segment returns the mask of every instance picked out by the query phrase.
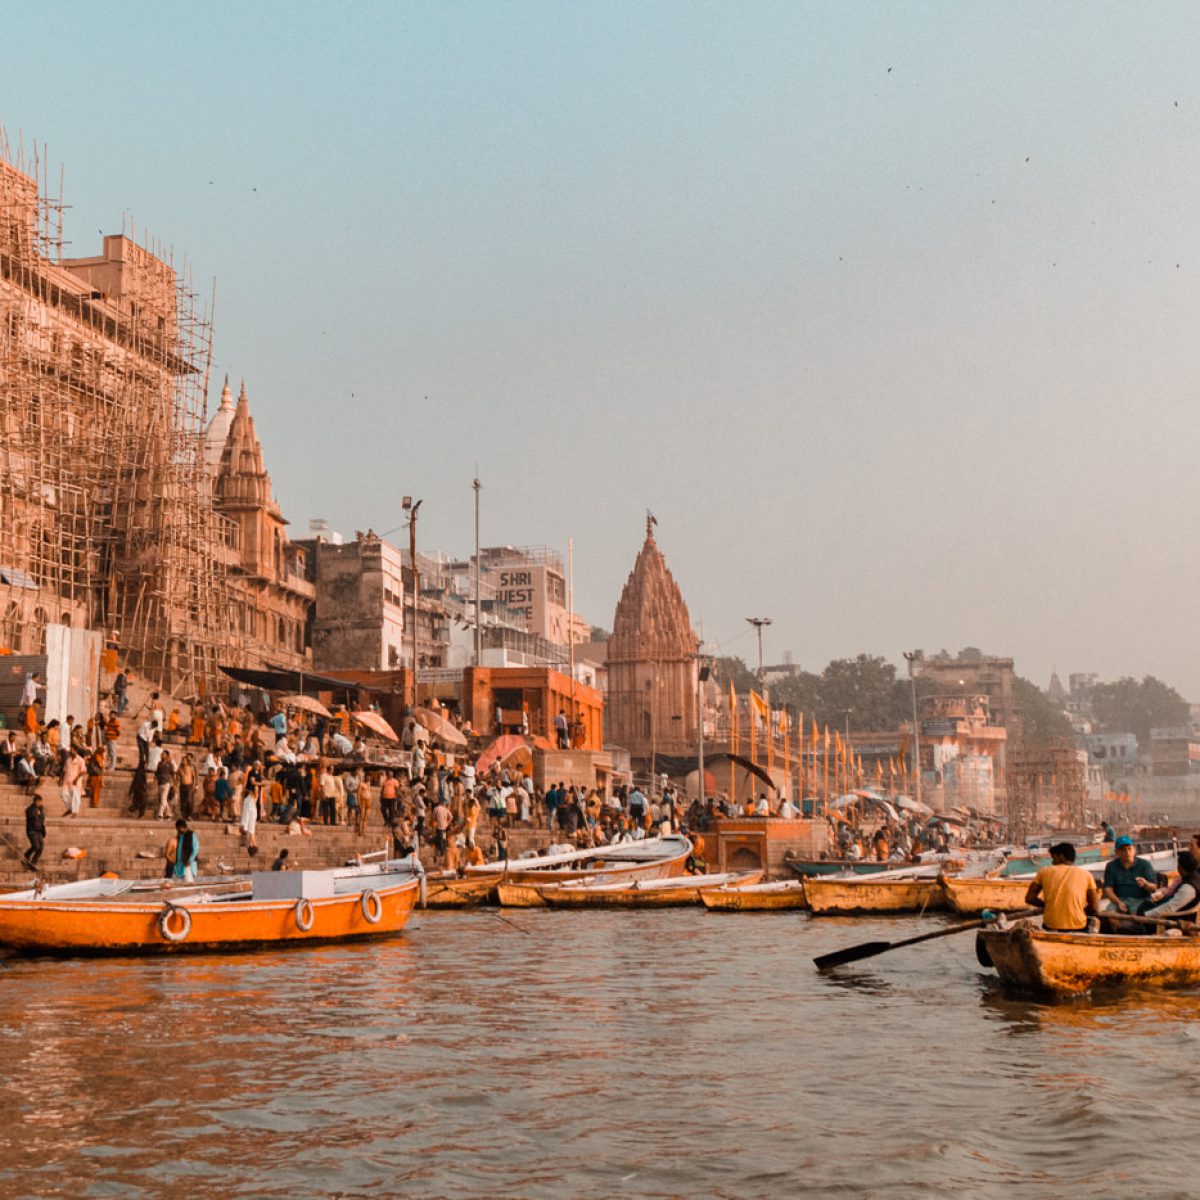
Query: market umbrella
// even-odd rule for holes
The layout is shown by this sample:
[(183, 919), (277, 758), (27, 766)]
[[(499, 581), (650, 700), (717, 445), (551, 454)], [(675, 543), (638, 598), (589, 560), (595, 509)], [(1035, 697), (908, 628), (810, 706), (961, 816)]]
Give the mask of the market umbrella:
[(448, 720), (438, 713), (426, 708), (419, 707), (413, 710), (415, 718), (430, 734), (448, 744), (464, 747), (468, 745), (468, 739)]
[(298, 709), (327, 718), (332, 716), (329, 710), (318, 700), (312, 697), (301, 695), (293, 695), (282, 698), (279, 702), (282, 707)]
[(390, 741), (398, 742), (399, 738), (390, 723), (381, 715), (373, 711), (365, 710), (352, 713), (352, 718), (366, 728)]
[(476, 771), (482, 775), (495, 763), (504, 761), (519, 751), (531, 751), (535, 746), (544, 749), (550, 749), (550, 743), (541, 737), (526, 738), (516, 734), (506, 734), (499, 737), (483, 751), (476, 763)]

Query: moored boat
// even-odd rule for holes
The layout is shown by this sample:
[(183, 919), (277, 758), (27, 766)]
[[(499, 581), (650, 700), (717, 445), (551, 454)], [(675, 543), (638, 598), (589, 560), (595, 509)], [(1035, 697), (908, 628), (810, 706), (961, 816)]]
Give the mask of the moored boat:
[(897, 864), (893, 861), (869, 859), (808, 859), (792, 858), (786, 860), (785, 865), (793, 874), (800, 878), (828, 875), (869, 875), (894, 870)]
[(494, 902), (497, 885), (504, 876), (498, 872), (491, 876), (461, 877), (454, 873), (428, 873), (426, 877), (426, 891), (425, 906), (431, 908), (451, 908), (474, 907)]
[(699, 903), (702, 889), (722, 886), (737, 887), (751, 885), (761, 880), (763, 871), (754, 871), (713, 875), (681, 876), (655, 880), (614, 881), (600, 876), (594, 880), (574, 881), (540, 886), (538, 891), (543, 903), (553, 907), (609, 907), (638, 908), (694, 905)]
[(978, 933), (980, 960), (991, 962), (1004, 984), (1023, 990), (1058, 996), (1082, 996), (1097, 987), (1125, 985), (1200, 985), (1200, 937), (1192, 934), (1133, 936), (1050, 932), (1024, 920), (1008, 926), (988, 925)]
[(258, 872), (232, 882), (217, 880), (178, 886), (105, 878), (13, 893), (0, 897), (0, 946), (23, 952), (66, 954), (136, 954), (203, 950), (215, 951), (382, 937), (398, 933), (405, 926), (422, 886), (421, 875), (404, 862), (347, 870)]
[[(542, 886), (586, 879), (613, 883), (652, 879), (665, 879), (681, 876), (693, 847), (690, 840), (681, 836), (670, 836), (553, 855), (549, 855), (513, 860), (496, 882), (497, 897), (502, 907), (540, 907), (544, 903), (539, 893)], [(477, 878), (485, 873), (486, 867), (468, 868), (467, 878)]]
[(505, 864), (491, 863), (467, 866), (463, 878), (493, 877), (499, 872), (505, 883), (550, 883), (600, 873), (626, 871), (628, 878), (663, 878), (683, 873), (685, 863), (692, 850), (692, 841), (681, 835), (664, 836), (551, 854), (536, 855), (510, 860)]
[(805, 893), (810, 911), (815, 915), (858, 915), (919, 912), (938, 910), (944, 905), (937, 878), (929, 876), (910, 877), (904, 878), (812, 878), (804, 881)]
[(802, 910), (808, 907), (803, 880), (786, 880), (734, 888), (725, 886), (700, 888), (700, 899), (706, 909), (713, 911), (729, 912), (736, 911), (767, 911)]
[(999, 911), (1014, 911), (1026, 907), (1025, 896), (1031, 880), (983, 877), (943, 876), (938, 878), (941, 894), (946, 907), (961, 915), (976, 916), (986, 910)]

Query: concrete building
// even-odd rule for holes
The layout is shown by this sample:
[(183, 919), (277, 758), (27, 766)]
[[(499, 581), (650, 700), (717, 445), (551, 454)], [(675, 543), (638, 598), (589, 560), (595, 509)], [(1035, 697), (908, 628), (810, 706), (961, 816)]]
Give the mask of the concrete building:
[(1090, 765), (1113, 770), (1126, 769), (1136, 766), (1138, 762), (1138, 744), (1136, 735), (1129, 733), (1089, 733), (1083, 738)]
[(1014, 698), (1014, 661), (1010, 658), (984, 656), (979, 658), (923, 658), (914, 665), (914, 674), (932, 680), (948, 693), (979, 694), (986, 697), (990, 723), (1003, 726), (1014, 736), (1020, 732), (1019, 717)]
[(606, 713), (606, 740), (626, 749), (635, 763), (644, 763), (659, 754), (682, 755), (694, 752), (697, 745), (697, 641), (683, 597), (654, 539), (651, 520), (647, 521), (646, 537), (618, 603), (607, 650), (608, 690)]
[[(338, 543), (320, 536), (298, 543), (306, 553), (307, 567), (315, 592), (311, 637), (314, 670), (391, 670), (412, 665), (412, 577), (407, 553), (370, 531), (357, 533), (353, 541)], [(434, 588), (431, 596), (422, 585), (418, 594), (417, 655), (422, 670), (445, 668), (449, 641), (446, 610)], [(418, 554), (419, 575), (424, 576), (426, 563)]]
[(924, 698), (921, 703), (921, 748), (923, 777), (927, 782), (924, 798), (936, 808), (944, 810), (965, 806), (987, 815), (994, 815), (1003, 809), (1004, 797), (1003, 785), (1005, 753), (1008, 731), (991, 720), (988, 696), (978, 693), (962, 695), (938, 695)]

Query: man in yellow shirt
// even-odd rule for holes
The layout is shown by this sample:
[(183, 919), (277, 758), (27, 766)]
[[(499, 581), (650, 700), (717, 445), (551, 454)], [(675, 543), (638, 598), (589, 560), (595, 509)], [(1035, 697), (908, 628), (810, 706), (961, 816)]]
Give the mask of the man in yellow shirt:
[(1063, 932), (1082, 932), (1086, 930), (1089, 916), (1098, 916), (1100, 896), (1095, 881), (1087, 871), (1074, 865), (1076, 855), (1074, 846), (1066, 842), (1050, 847), (1051, 865), (1039, 869), (1026, 894), (1026, 903), (1043, 909), (1043, 925), (1048, 931)]

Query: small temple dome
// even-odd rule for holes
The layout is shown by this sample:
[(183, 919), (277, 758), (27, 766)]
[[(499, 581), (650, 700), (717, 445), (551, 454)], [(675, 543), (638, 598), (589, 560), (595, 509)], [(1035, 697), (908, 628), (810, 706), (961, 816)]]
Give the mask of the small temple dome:
[(220, 403), (204, 434), (204, 460), (206, 468), (209, 472), (215, 474), (221, 463), (223, 453), (233, 421), (235, 412), (228, 376), (226, 376), (220, 399)]

